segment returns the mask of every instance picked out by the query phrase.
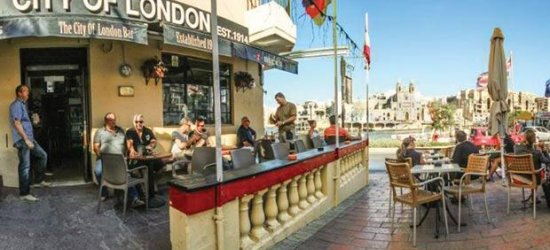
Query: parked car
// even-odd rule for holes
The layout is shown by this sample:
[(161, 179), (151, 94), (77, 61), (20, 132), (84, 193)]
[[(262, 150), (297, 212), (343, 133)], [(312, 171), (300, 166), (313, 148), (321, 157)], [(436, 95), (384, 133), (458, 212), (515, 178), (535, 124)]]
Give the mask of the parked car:
[(544, 127), (540, 126), (527, 126), (522, 129), (522, 133), (528, 130), (533, 130), (535, 133), (538, 141), (550, 141), (550, 131)]
[(473, 127), (470, 132), (470, 139), (474, 145), (479, 146), (477, 147), (486, 146), (494, 146), (499, 145), (498, 141), (499, 139), (498, 137), (489, 135), (487, 127)]

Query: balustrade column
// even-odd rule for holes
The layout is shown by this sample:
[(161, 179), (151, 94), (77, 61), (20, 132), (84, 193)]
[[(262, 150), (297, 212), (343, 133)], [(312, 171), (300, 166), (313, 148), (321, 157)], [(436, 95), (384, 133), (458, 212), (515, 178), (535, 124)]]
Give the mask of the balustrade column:
[(308, 201), (307, 202), (307, 198), (308, 192), (307, 194), (306, 179), (306, 175), (304, 174), (305, 175), (300, 175), (298, 191), (299, 191), (299, 204), (298, 204), (301, 209), (306, 209), (310, 205)]
[(277, 220), (278, 210), (276, 198), (276, 193), (277, 189), (281, 186), (281, 184), (276, 184), (270, 188), (267, 194), (267, 199), (265, 203), (265, 209), (266, 221), (267, 229), (271, 232), (273, 232), (275, 228), (276, 228), (281, 225), (280, 224)]
[(315, 175), (315, 191), (316, 189), (315, 195), (318, 199), (322, 198), (324, 195), (321, 190), (322, 188), (321, 172), (324, 167), (323, 167), (316, 169), (314, 173)]
[(240, 201), (239, 208), (240, 213), (239, 217), (240, 221), (240, 243), (241, 249), (245, 249), (247, 248), (254, 243), (250, 236), (251, 225), (250, 221), (249, 212), (249, 207), (250, 201), (253, 197), (253, 195), (247, 195), (239, 199), (241, 200)]
[(288, 211), (290, 215), (294, 216), (298, 214), (300, 210), (298, 206), (299, 198), (297, 181), (299, 180), (300, 176), (295, 176), (290, 184), (290, 187), (289, 194), (288, 194), (290, 206)]
[(307, 191), (308, 195), (307, 197), (307, 201), (312, 204), (317, 200), (315, 196), (315, 189), (314, 178), (314, 174), (313, 172), (309, 172), (307, 176)]
[(277, 199), (277, 203), (279, 212), (277, 216), (278, 221), (283, 224), (287, 222), (291, 217), (288, 212), (289, 204), (287, 190), (287, 186), (291, 181), (292, 180), (288, 180), (283, 182), (281, 186), (278, 190)]
[(268, 233), (264, 227), (265, 215), (263, 205), (263, 195), (268, 191), (265, 189), (260, 191), (255, 194), (252, 203), (251, 218), (252, 226), (251, 235), (254, 240), (259, 241)]

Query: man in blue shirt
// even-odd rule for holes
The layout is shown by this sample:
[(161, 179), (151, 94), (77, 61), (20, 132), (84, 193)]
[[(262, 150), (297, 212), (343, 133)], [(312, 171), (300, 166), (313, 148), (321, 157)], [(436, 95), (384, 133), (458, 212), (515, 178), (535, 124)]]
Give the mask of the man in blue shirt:
[(248, 117), (244, 115), (241, 120), (241, 125), (238, 129), (237, 134), (238, 139), (237, 144), (238, 147), (254, 147), (255, 145), (256, 133), (250, 126), (250, 121)]
[(38, 198), (30, 194), (30, 165), (31, 167), (30, 155), (32, 154), (38, 161), (35, 179), (37, 186), (50, 186), (50, 183), (43, 180), (47, 162), (47, 154), (37, 142), (34, 138), (32, 125), (27, 108), (27, 101), (29, 97), (29, 87), (25, 85), (20, 85), (15, 89), (16, 98), (11, 104), (9, 108), (9, 119), (11, 127), (14, 144), (18, 151), (19, 165), (18, 164), (19, 179), (20, 199), (28, 201), (38, 201)]

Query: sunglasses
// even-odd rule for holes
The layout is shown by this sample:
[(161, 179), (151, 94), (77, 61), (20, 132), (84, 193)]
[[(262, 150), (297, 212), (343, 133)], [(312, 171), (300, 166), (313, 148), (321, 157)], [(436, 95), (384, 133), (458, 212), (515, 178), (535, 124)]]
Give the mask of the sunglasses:
[(142, 124), (145, 122), (142, 120), (138, 121), (135, 121), (136, 125), (138, 123)]

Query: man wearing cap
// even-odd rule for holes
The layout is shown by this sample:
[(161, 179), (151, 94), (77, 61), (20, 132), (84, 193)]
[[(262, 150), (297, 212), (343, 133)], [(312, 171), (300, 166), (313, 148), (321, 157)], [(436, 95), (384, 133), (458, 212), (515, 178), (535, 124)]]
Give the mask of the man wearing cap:
[(250, 121), (248, 117), (244, 116), (241, 120), (241, 126), (238, 128), (237, 135), (238, 140), (237, 145), (239, 148), (244, 147), (254, 147), (254, 143), (256, 138), (256, 131), (251, 128), (250, 125)]
[(270, 119), (272, 123), (274, 123), (278, 128), (279, 134), (279, 138), (281, 142), (285, 142), (294, 138), (295, 121), (297, 116), (297, 112), (296, 105), (292, 103), (287, 101), (284, 95), (280, 92), (275, 95), (275, 99), (279, 105), (274, 115), (272, 115)]

